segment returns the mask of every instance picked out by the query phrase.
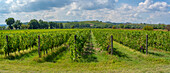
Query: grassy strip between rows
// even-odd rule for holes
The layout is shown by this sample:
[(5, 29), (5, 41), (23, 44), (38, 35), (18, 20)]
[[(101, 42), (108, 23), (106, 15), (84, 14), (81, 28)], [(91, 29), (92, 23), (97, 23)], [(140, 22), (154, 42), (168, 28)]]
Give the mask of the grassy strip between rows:
[(3, 59), (1, 58), (12, 60), (17, 59), (21, 59), (22, 57), (26, 58), (24, 57), (28, 56), (28, 54), (34, 53), (38, 51), (36, 50), (38, 50), (36, 46), (35, 45), (32, 49), (32, 47), (28, 49), (22, 50), (19, 52), (17, 51), (13, 53), (10, 53), (9, 56), (5, 56), (4, 54), (1, 54), (0, 58)]
[(55, 63), (57, 59), (59, 59), (64, 53), (62, 52), (64, 52), (69, 48), (64, 44), (59, 47), (56, 47), (47, 54), (41, 56), (43, 57), (39, 58), (38, 56), (33, 59), (33, 60), (38, 62), (41, 63), (46, 61), (49, 62), (54, 62)]

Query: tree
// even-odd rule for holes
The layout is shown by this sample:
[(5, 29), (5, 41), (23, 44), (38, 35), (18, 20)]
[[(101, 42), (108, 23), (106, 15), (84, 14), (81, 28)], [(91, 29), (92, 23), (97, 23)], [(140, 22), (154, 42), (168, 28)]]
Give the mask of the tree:
[(29, 25), (26, 25), (22, 24), (21, 27), (21, 29), (28, 29), (29, 27)]
[(40, 24), (39, 23), (36, 19), (32, 19), (28, 24), (30, 26), (29, 29), (36, 29), (40, 28)]
[(72, 29), (74, 29), (74, 26), (71, 26)]
[(55, 28), (59, 28), (59, 23), (55, 23)]
[(40, 27), (40, 29), (43, 29), (43, 20), (40, 19), (39, 21)]
[(9, 26), (9, 29), (13, 29), (12, 25), (15, 21), (14, 18), (9, 18), (5, 20), (6, 24)]
[(63, 28), (63, 24), (61, 22), (59, 25), (60, 30), (61, 29)]
[(170, 25), (167, 25), (166, 28), (169, 32), (170, 30)]
[(117, 27), (113, 26), (112, 25), (112, 29), (115, 29)]
[(126, 29), (130, 29), (130, 25), (124, 25), (125, 30)]
[(40, 28), (43, 29), (48, 29), (49, 25), (48, 22), (42, 21), (44, 20), (39, 20)]
[(124, 28), (124, 24), (119, 24), (120, 28)]
[(55, 22), (49, 22), (50, 28), (50, 29), (54, 29), (55, 27)]
[(16, 20), (16, 22), (12, 25), (16, 28), (15, 29), (19, 28), (20, 29), (21, 28), (21, 24), (23, 24), (19, 21), (21, 20)]
[(43, 27), (44, 29), (48, 29), (49, 25), (49, 23), (45, 21), (43, 23)]

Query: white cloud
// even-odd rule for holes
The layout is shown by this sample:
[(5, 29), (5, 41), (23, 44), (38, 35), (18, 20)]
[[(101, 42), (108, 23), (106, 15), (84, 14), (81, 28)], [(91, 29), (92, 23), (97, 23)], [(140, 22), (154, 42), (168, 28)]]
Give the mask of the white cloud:
[(166, 2), (157, 2), (153, 4), (148, 7), (148, 9), (161, 11), (165, 10), (169, 7), (170, 7)]
[(170, 7), (170, 5), (169, 5), (165, 2), (155, 2), (154, 4), (152, 0), (145, 0), (145, 2), (143, 2), (139, 3), (139, 6), (137, 8), (138, 12), (147, 12), (154, 11), (152, 12), (157, 11), (163, 11), (168, 9), (168, 7)]
[(74, 4), (80, 8), (78, 9), (87, 10), (93, 10), (106, 8), (110, 9), (114, 9), (115, 3), (115, 1), (113, 0), (76, 0), (71, 4), (75, 3)]
[(141, 2), (140, 1), (139, 6), (146, 7), (153, 3), (153, 1), (151, 0), (145, 0), (145, 2)]
[(122, 4), (122, 6), (118, 9), (123, 10), (132, 10), (133, 8), (133, 7), (127, 4)]
[[(8, 11), (4, 9), (3, 10), (1, 6), (0, 8), (1, 12), (0, 17), (0, 23), (4, 22), (5, 19), (12, 16), (13, 17), (22, 21), (23, 22), (28, 21), (32, 19), (42, 19), (46, 21), (66, 20), (101, 20), (105, 21), (122, 22), (140, 22), (138, 23), (144, 22), (148, 22), (152, 21), (154, 23), (162, 22), (163, 23), (170, 23), (168, 19), (170, 19), (170, 12), (168, 9), (170, 5), (168, 3), (164, 2), (153, 2), (153, 0), (146, 0), (143, 2), (141, 2), (137, 5), (139, 6), (132, 6), (129, 4), (127, 4), (123, 3), (119, 8), (115, 8), (115, 3), (119, 1), (117, 0), (50, 0), (52, 1), (46, 0), (15, 0), (9, 4), (10, 5), (5, 7), (9, 7), (10, 13), (3, 14), (2, 11)], [(54, 5), (59, 3), (61, 3), (62, 4), (60, 5)], [(65, 2), (66, 3), (62, 3), (60, 2)], [(50, 3), (45, 3), (48, 2)]]
[(5, 3), (9, 4), (10, 3), (14, 1), (12, 0), (6, 0)]
[[(8, 8), (6, 8), (10, 10), (8, 11), (17, 12), (31, 12), (43, 10), (49, 10), (53, 8), (53, 7), (60, 8), (67, 6), (73, 5), (71, 7), (76, 10), (76, 9), (87, 10), (93, 10), (106, 8), (110, 9), (114, 9), (114, 7), (115, 3), (119, 0), (8, 0), (4, 2), (7, 4), (8, 4)], [(74, 7), (75, 6), (77, 7)]]
[(137, 8), (138, 12), (147, 12), (147, 8), (154, 2), (151, 0), (145, 0), (144, 2), (140, 2), (138, 7)]

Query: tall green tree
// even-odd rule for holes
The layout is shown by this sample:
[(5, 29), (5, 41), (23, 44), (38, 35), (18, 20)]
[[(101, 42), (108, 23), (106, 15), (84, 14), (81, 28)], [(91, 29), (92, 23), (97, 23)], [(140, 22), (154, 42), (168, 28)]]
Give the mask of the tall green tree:
[(59, 28), (59, 23), (55, 23), (55, 28)]
[(59, 23), (59, 28), (62, 29), (63, 28), (63, 24), (61, 23)]
[(124, 24), (119, 24), (120, 28), (124, 28)]
[(9, 18), (5, 20), (6, 24), (8, 25), (10, 29), (13, 29), (12, 25), (15, 21), (14, 18)]
[(48, 29), (49, 25), (48, 22), (41, 20), (39, 20), (40, 28), (43, 29)]
[(54, 29), (56, 27), (56, 23), (54, 22), (49, 22), (50, 28), (50, 29)]
[(16, 21), (13, 25), (15, 29), (20, 29), (22, 24), (20, 21), (21, 20), (16, 20)]
[(40, 27), (40, 29), (43, 29), (43, 20), (40, 19), (39, 21)]
[(29, 29), (39, 29), (40, 28), (40, 24), (39, 23), (36, 19), (32, 19), (28, 24), (30, 26)]

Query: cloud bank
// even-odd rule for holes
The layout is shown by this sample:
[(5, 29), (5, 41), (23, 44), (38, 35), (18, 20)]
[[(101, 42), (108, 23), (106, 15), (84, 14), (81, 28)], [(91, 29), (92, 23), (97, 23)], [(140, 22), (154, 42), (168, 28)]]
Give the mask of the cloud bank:
[[(0, 0), (0, 23), (4, 23), (4, 20), (9, 17), (13, 17), (22, 21), (28, 21), (32, 19), (42, 19), (47, 21), (66, 20), (100, 20), (104, 21), (121, 22), (134, 22), (139, 23), (143, 22), (148, 23), (152, 22), (153, 23), (165, 23), (169, 24), (170, 22), (170, 3), (169, 5), (166, 1), (162, 2), (151, 0), (146, 0), (137, 4), (137, 6), (133, 6), (129, 3), (119, 3), (119, 0)], [(122, 5), (117, 6), (118, 3)], [(130, 1), (132, 0), (128, 0)]]

